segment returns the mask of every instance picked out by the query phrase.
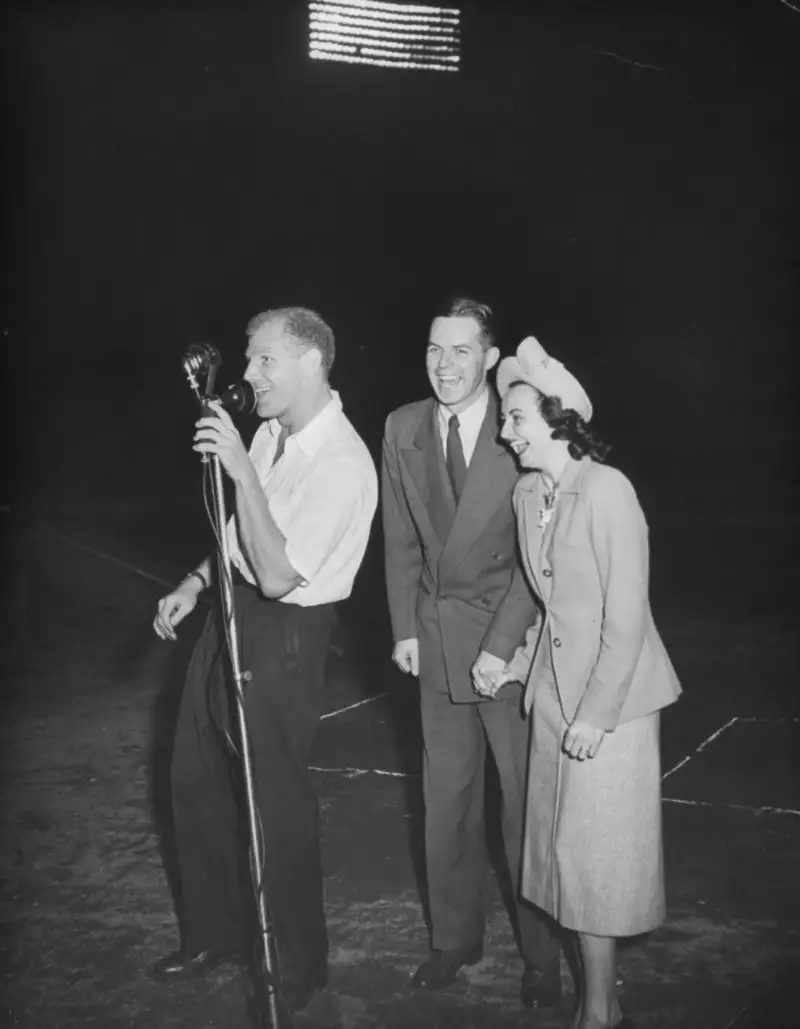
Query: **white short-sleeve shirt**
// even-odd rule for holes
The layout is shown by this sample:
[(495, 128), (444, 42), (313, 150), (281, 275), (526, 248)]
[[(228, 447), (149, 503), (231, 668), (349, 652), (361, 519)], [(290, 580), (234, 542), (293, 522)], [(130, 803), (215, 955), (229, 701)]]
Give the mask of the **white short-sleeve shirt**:
[[(375, 465), (367, 447), (344, 414), (338, 393), (331, 390), (331, 401), (304, 428), (286, 438), (282, 457), (273, 464), (281, 427), (275, 419), (264, 422), (253, 437), (249, 453), (266, 496), (271, 515), (286, 540), (286, 558), (304, 581), (279, 600), (307, 607), (348, 598), (367, 546), (378, 499), (378, 483)], [(227, 527), (230, 561), (250, 583), (256, 584), (255, 577), (241, 549), (233, 516)]]

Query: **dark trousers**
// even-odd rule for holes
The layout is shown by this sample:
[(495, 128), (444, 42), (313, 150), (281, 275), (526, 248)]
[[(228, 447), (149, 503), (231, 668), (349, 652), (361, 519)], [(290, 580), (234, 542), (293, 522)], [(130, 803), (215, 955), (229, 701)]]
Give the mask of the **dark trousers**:
[(519, 693), (487, 703), (453, 703), (447, 693), (422, 687), (421, 704), (424, 755), (423, 786), (425, 805), (426, 864), (433, 948), (444, 950), (468, 948), (483, 942), (487, 886), (490, 881), (485, 832), (484, 778), (487, 742), (495, 759), (502, 796), (502, 824), (504, 848), (515, 899), (515, 914), (522, 956), (541, 970), (549, 970), (558, 958), (560, 945), (556, 924), (545, 914), (520, 898), (520, 872), (523, 842), (529, 724), (521, 715)]
[[(324, 913), (318, 808), (307, 765), (310, 747), (321, 712), (324, 665), (335, 617), (332, 604), (306, 608), (266, 599), (253, 587), (237, 584), (234, 588), (236, 621), (241, 645), (241, 668), (253, 676), (244, 686), (245, 710), (252, 757), (255, 795), (263, 829), (266, 895), (273, 922), (282, 977), (319, 983), (327, 972), (328, 940)], [(239, 758), (232, 752), (229, 739), (238, 744), (238, 730), (220, 612), (212, 609), (190, 660), (177, 725), (172, 770), (173, 812), (181, 886), (180, 911), (182, 948), (191, 953), (208, 948), (250, 950), (257, 927), (257, 906), (250, 872), (244, 786)]]

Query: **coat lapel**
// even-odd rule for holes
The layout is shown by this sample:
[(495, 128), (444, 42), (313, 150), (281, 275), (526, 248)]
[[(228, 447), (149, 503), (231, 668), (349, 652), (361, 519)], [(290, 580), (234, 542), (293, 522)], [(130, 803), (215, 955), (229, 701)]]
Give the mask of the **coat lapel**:
[(520, 491), (517, 508), (518, 522), (518, 531), (524, 565), (529, 575), (535, 591), (539, 597), (543, 597), (543, 591), (539, 557), (541, 550), (543, 529), (539, 525), (539, 509), (542, 505), (541, 476), (538, 474), (525, 482)]
[(574, 510), (577, 497), (580, 492), (586, 462), (570, 460), (559, 481), (558, 494), (550, 521), (544, 527), (539, 524), (544, 504), (544, 483), (541, 474), (536, 473), (524, 479), (520, 489), (520, 501), (518, 505), (519, 534), (524, 556), (524, 561), (538, 595), (548, 605), (553, 579), (552, 574), (552, 553), (555, 540), (560, 531), (566, 531)]
[(501, 505), (510, 503), (510, 494), (519, 474), (514, 460), (508, 450), (498, 439), (499, 431), (497, 402), (492, 394), (468, 469), (464, 490), (440, 561), (440, 578), (450, 575), (466, 555), (489, 521)]
[[(563, 539), (570, 532), (570, 526), (575, 515), (577, 499), (581, 491), (585, 474), (591, 459), (585, 458), (580, 460), (571, 459), (564, 469), (559, 480), (558, 495), (551, 522), (545, 532), (544, 545), (541, 549), (541, 554), (546, 554), (547, 564), (551, 566), (553, 551), (557, 534), (559, 539)], [(550, 578), (548, 585), (552, 582)]]

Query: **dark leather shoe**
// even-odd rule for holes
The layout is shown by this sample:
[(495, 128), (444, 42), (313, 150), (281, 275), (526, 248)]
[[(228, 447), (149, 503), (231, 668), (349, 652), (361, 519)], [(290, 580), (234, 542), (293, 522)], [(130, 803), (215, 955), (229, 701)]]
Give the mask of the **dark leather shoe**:
[(187, 954), (181, 951), (175, 951), (155, 963), (152, 970), (153, 977), (162, 981), (174, 981), (201, 978), (223, 963), (239, 959), (240, 955), (223, 950), (207, 949), (194, 954)]
[(483, 955), (482, 944), (474, 947), (451, 950), (434, 950), (428, 958), (416, 971), (412, 979), (412, 987), (434, 990), (448, 985), (455, 981), (459, 969), (464, 965), (473, 965), (480, 961)]
[(538, 969), (531, 963), (526, 961), (522, 979), (521, 992), (520, 996), (523, 1007), (527, 1009), (551, 1007), (559, 1003), (562, 998), (562, 989), (559, 963), (543, 972)]

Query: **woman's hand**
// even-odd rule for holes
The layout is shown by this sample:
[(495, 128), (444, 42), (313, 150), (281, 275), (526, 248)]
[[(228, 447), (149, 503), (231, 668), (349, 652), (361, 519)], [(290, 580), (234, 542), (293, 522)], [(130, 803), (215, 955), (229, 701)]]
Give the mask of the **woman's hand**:
[(588, 758), (594, 758), (601, 744), (606, 731), (576, 719), (566, 731), (562, 746), (564, 753), (571, 758), (582, 761)]
[(481, 651), (471, 670), (474, 691), (482, 696), (493, 699), (501, 687), (511, 680), (506, 662), (502, 659), (495, 656), (485, 651)]

